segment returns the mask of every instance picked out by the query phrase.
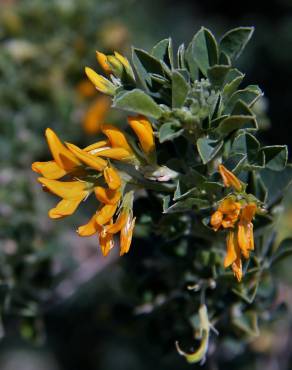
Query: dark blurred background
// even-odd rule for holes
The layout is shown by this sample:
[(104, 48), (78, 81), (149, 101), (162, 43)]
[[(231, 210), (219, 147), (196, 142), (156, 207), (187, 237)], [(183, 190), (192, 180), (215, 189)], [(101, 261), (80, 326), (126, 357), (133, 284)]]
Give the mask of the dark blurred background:
[[(95, 49), (107, 52), (116, 50), (129, 55), (130, 44), (149, 50), (160, 39), (171, 36), (176, 46), (183, 42), (189, 42), (195, 32), (203, 25), (211, 29), (218, 37), (231, 28), (239, 26), (256, 26), (256, 33), (237, 65), (246, 75), (244, 84), (258, 84), (266, 94), (261, 104), (264, 109), (262, 130), (260, 134), (266, 144), (291, 144), (292, 98), (292, 4), (290, 0), (259, 1), (179, 0), (0, 0), (0, 255), (0, 301), (3, 305), (0, 350), (0, 370), (107, 370), (186, 369), (191, 368), (175, 353), (174, 344), (160, 332), (158, 322), (166, 327), (177, 325), (169, 320), (162, 307), (150, 315), (135, 313), (142, 294), (132, 281), (139, 274), (134, 265), (142, 250), (149, 247), (137, 241), (128, 256), (120, 260), (114, 255), (106, 260), (96, 253), (96, 238), (78, 239), (74, 232), (75, 227), (87, 220), (88, 209), (73, 216), (70, 220), (55, 222), (47, 218), (47, 210), (53, 203), (37, 186), (29, 165), (36, 160), (47, 160), (49, 155), (43, 135), (45, 127), (52, 127), (63, 139), (84, 143), (95, 140), (84, 129), (82, 122), (95, 98), (85, 81), (84, 65), (96, 66)], [(290, 308), (288, 318), (264, 328), (260, 337), (250, 345), (248, 351), (238, 350), (237, 356), (226, 356), (222, 364), (208, 364), (210, 369), (246, 369), (287, 370), (292, 368), (288, 345), (291, 341), (292, 277), (288, 263), (276, 272), (276, 279), (282, 280), (281, 293)], [(285, 197), (284, 213), (279, 220), (279, 240), (292, 235), (291, 228), (292, 217), (291, 194)]]

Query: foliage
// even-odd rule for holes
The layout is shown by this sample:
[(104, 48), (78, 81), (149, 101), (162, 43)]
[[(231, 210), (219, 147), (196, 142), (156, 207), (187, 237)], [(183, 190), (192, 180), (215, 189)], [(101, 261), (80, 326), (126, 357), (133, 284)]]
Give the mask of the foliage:
[[(137, 115), (127, 117), (132, 131), (125, 131), (105, 125), (101, 127), (101, 132), (106, 138), (83, 149), (67, 144), (67, 148), (57, 141), (47, 138), (52, 153), (54, 166), (74, 180), (77, 170), (82, 172), (76, 179), (86, 183), (86, 198), (93, 191), (101, 205), (88, 223), (77, 230), (82, 237), (98, 233), (103, 254), (107, 255), (114, 246), (114, 233), (121, 231), (120, 254), (128, 253), (129, 243), (124, 246), (123, 232), (130, 241), (134, 223), (128, 225), (121, 221), (126, 208), (132, 221), (132, 201), (128, 201), (129, 194), (136, 193), (136, 205), (143, 201), (143, 196), (148, 199), (138, 217), (137, 236), (146, 240), (152, 239), (154, 247), (146, 260), (141, 259), (136, 268), (146, 274), (140, 289), (145, 293), (140, 311), (147, 305), (147, 312), (164, 305), (170, 322), (175, 322), (173, 329), (182, 324), (176, 335), (180, 338), (187, 332), (185, 322), (189, 321), (196, 339), (202, 339), (197, 351), (186, 353), (177, 345), (178, 351), (190, 362), (204, 362), (208, 350), (210, 338), (218, 343), (216, 354), (220, 353), (220, 345), (227, 339), (256, 337), (259, 333), (258, 322), (264, 321), (276, 293), (276, 285), (271, 276), (271, 267), (282, 258), (290, 254), (292, 246), (288, 240), (283, 242), (275, 253), (274, 247), (275, 229), (274, 222), (279, 202), (291, 179), (291, 166), (287, 164), (287, 148), (283, 146), (262, 146), (256, 137), (258, 126), (256, 112), (253, 107), (263, 94), (257, 85), (241, 86), (245, 76), (233, 65), (253, 34), (253, 27), (240, 27), (227, 32), (218, 42), (210, 31), (203, 27), (196, 34), (188, 46), (181, 45), (175, 56), (171, 39), (161, 40), (150, 53), (133, 47), (133, 68), (121, 54), (107, 55), (97, 52), (97, 58), (105, 77), (86, 67), (87, 76), (99, 91), (112, 97), (113, 107)], [(60, 181), (50, 182), (54, 175), (46, 170), (47, 162), (38, 162), (32, 168), (45, 177), (39, 180), (50, 191), (64, 198), (49, 214), (51, 218), (62, 217), (74, 213), (63, 207), (62, 201), (70, 199), (62, 195), (68, 184)], [(121, 203), (97, 195), (101, 185), (113, 189), (105, 173), (112, 165), (122, 181), (119, 188)], [(64, 158), (75, 156), (71, 161), (81, 161), (69, 168), (58, 158), (61, 152)], [(84, 198), (83, 188), (74, 193), (74, 200)], [(227, 252), (223, 266), (224, 241), (227, 230)], [(238, 282), (225, 267), (231, 266)], [(110, 244), (105, 246), (102, 238), (110, 238)], [(212, 330), (219, 335), (219, 339), (213, 339)], [(193, 314), (199, 311), (199, 320)], [(148, 193), (139, 193), (142, 188)], [(108, 207), (114, 203), (114, 210)]]

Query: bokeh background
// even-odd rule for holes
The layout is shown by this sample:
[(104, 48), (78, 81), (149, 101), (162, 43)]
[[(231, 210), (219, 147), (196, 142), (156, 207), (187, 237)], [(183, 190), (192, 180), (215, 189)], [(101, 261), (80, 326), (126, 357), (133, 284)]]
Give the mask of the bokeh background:
[[(53, 204), (36, 183), (29, 165), (36, 160), (47, 160), (49, 155), (43, 133), (46, 127), (51, 127), (64, 139), (84, 145), (94, 141), (95, 137), (86, 130), (89, 109), (94, 105), (96, 95), (84, 77), (84, 65), (96, 66), (95, 49), (107, 52), (116, 50), (129, 56), (131, 44), (148, 50), (160, 39), (171, 36), (175, 45), (189, 41), (201, 25), (208, 27), (218, 36), (235, 26), (256, 26), (256, 32), (240, 61), (239, 67), (246, 75), (245, 83), (258, 83), (264, 91), (261, 139), (267, 144), (291, 144), (292, 102), (292, 6), (291, 0), (271, 0), (265, 3), (258, 0), (237, 2), (224, 0), (0, 0), (0, 305), (2, 309), (0, 327), (0, 370), (107, 370), (186, 369), (190, 368), (175, 352), (173, 343), (158, 329), (157, 320), (165, 326), (175, 326), (160, 309), (147, 316), (147, 307), (137, 307), (141, 293), (133, 280), (139, 273), (132, 264), (143, 250), (154, 248), (137, 240), (128, 256), (118, 260), (115, 254), (104, 260), (97, 251), (96, 238), (82, 239), (75, 235), (74, 228), (87, 220), (88, 209), (84, 209), (69, 219), (55, 222), (47, 218), (47, 210)], [(222, 364), (207, 364), (212, 370), (233, 368), (244, 369), (288, 370), (292, 368), (291, 346), (292, 340), (292, 284), (291, 261), (287, 260), (275, 273), (275, 279), (281, 280), (279, 300), (285, 302), (289, 313), (262, 329), (261, 336), (249, 344), (248, 350), (242, 351), (240, 347), (223, 356)], [(278, 221), (278, 241), (292, 234), (292, 190), (286, 193), (282, 214)], [(119, 116), (115, 114), (107, 118), (114, 122), (119, 122)]]

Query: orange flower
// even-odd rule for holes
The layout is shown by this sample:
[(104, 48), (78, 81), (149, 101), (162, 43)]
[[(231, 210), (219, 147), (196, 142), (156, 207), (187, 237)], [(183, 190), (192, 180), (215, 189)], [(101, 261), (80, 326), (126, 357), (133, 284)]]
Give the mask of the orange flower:
[(221, 201), (217, 211), (216, 211), (212, 214), (210, 222), (213, 229), (216, 231), (222, 226), (224, 228), (234, 227), (234, 225), (238, 219), (238, 218), (240, 211), (241, 206), (239, 202), (236, 202), (233, 196), (230, 196)]
[(250, 250), (254, 250), (253, 224), (251, 222), (255, 214), (256, 210), (256, 204), (254, 203), (250, 203), (243, 208), (238, 226), (238, 243), (241, 250), (245, 258), (249, 258), (249, 254)]
[(103, 159), (95, 156), (91, 154), (86, 151), (81, 149), (75, 145), (70, 143), (66, 143), (67, 146), (72, 153), (82, 162), (86, 165), (98, 171), (103, 171), (106, 166), (107, 166), (107, 162)]
[(38, 181), (47, 189), (51, 192), (64, 199), (58, 203), (57, 206), (49, 211), (49, 217), (54, 219), (63, 217), (68, 216), (74, 213), (81, 201), (85, 199), (88, 195), (90, 191), (90, 184), (86, 183), (87, 182), (73, 181), (63, 182), (55, 180), (43, 178), (39, 178)]
[(155, 150), (155, 146), (154, 135), (152, 125), (150, 121), (145, 117), (141, 115), (139, 115), (135, 117), (128, 117), (128, 122), (131, 127), (137, 136), (138, 138), (143, 151), (148, 155), (154, 151)]
[(250, 251), (254, 249), (253, 227), (252, 220), (255, 214), (257, 207), (255, 203), (237, 202), (235, 196), (230, 196), (221, 201), (219, 205), (218, 210), (213, 213), (210, 220), (210, 223), (214, 231), (218, 231), (221, 226), (224, 228), (234, 229), (236, 230), (230, 230), (227, 236), (226, 242), (227, 246), (227, 251), (224, 263), (225, 269), (231, 265), (233, 272), (239, 282), (242, 278), (242, 266), (241, 255), (246, 258), (249, 258)]
[(90, 106), (85, 114), (83, 118), (83, 127), (86, 133), (90, 135), (92, 135), (98, 133), (101, 129), (102, 124), (104, 124), (105, 118), (107, 113), (108, 113), (111, 103), (111, 99), (107, 96), (103, 95), (104, 96), (99, 96)]
[(127, 214), (127, 218), (125, 223), (121, 229), (120, 236), (120, 256), (124, 255), (125, 254), (129, 251), (132, 239), (133, 232), (135, 224), (135, 218), (133, 218), (133, 214), (132, 211), (128, 211)]
[(81, 163), (76, 156), (69, 151), (62, 143), (54, 131), (48, 128), (45, 133), (48, 144), (54, 160), (46, 162), (34, 162), (32, 165), (32, 170), (36, 172), (49, 179), (56, 180), (64, 176), (68, 173), (72, 171), (76, 168), (81, 165)]
[(226, 169), (223, 165), (219, 165), (219, 171), (222, 178), (225, 186), (228, 187), (232, 186), (235, 190), (240, 191), (242, 190), (242, 184), (238, 178), (230, 171)]
[(100, 65), (104, 72), (110, 75), (112, 72), (110, 67), (108, 63), (108, 60), (106, 55), (100, 52), (96, 51), (96, 57), (99, 64)]
[(116, 190), (117, 189), (121, 186), (121, 179), (117, 170), (116, 170), (112, 167), (109, 166), (104, 169), (104, 177), (106, 182), (110, 189)]
[(106, 135), (109, 140), (110, 144), (112, 148), (122, 148), (126, 150), (131, 154), (133, 153), (132, 149), (128, 143), (125, 133), (120, 129), (114, 125), (106, 124), (102, 126), (102, 132)]
[(224, 260), (224, 267), (226, 268), (230, 266), (231, 264), (234, 274), (239, 282), (241, 281), (242, 277), (242, 268), (241, 255), (237, 239), (235, 234), (234, 231), (230, 231), (227, 236), (227, 253)]
[(101, 203), (114, 205), (114, 204), (118, 203), (121, 197), (121, 192), (117, 190), (113, 190), (109, 188), (107, 189), (100, 186), (98, 186), (94, 188), (94, 190), (97, 200), (99, 200)]
[(90, 81), (91, 81), (98, 91), (107, 95), (114, 95), (116, 89), (115, 85), (104, 77), (98, 74), (92, 69), (86, 66), (85, 71), (85, 72)]

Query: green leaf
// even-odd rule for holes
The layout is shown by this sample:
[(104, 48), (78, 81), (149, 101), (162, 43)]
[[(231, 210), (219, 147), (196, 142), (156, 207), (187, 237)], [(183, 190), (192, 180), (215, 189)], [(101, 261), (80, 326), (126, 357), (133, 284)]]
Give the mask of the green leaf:
[(220, 42), (220, 50), (226, 54), (233, 60), (237, 59), (240, 55), (246, 46), (252, 36), (252, 35), (254, 31), (254, 27), (239, 27), (229, 31), (225, 34), (223, 36)]
[(254, 116), (240, 115), (233, 115), (226, 118), (222, 121), (220, 123), (216, 130), (221, 135), (225, 136), (232, 132), (233, 131), (244, 128), (257, 129), (257, 124), (256, 120)]
[(274, 171), (267, 168), (260, 171), (260, 174), (263, 182), (268, 191), (267, 204), (269, 206), (273, 205), (276, 202), (283, 197), (283, 193), (286, 189), (291, 183), (292, 179), (292, 167), (289, 163), (284, 170), (280, 171)]
[(292, 255), (292, 238), (287, 238), (281, 242), (276, 251), (272, 256), (270, 260), (270, 264), (273, 265), (277, 263), (283, 259), (291, 255)]
[(261, 168), (263, 167), (265, 162), (265, 158), (263, 153), (259, 151), (260, 147), (260, 144), (256, 138), (249, 133), (245, 132), (238, 135), (235, 139), (232, 146), (232, 152), (242, 154), (247, 154), (247, 159), (248, 165), (246, 166), (248, 169)]
[(192, 41), (192, 56), (202, 73), (207, 77), (207, 69), (212, 66), (218, 63), (218, 46), (216, 41), (212, 33), (206, 28), (202, 27), (197, 33), (194, 37)]
[(171, 38), (167, 38), (167, 39), (162, 40), (156, 44), (153, 48), (151, 52), (152, 56), (153, 56), (159, 60), (161, 60), (165, 62), (169, 67), (173, 67), (173, 59), (172, 42)]
[(199, 138), (197, 141), (197, 148), (200, 156), (203, 162), (203, 164), (206, 164), (214, 158), (221, 148), (223, 144), (223, 141), (214, 140), (207, 138)]
[(199, 198), (188, 198), (179, 201), (174, 204), (164, 211), (164, 213), (184, 212), (189, 211), (195, 207), (198, 208), (202, 209), (207, 208), (210, 206), (209, 201)]
[(258, 141), (254, 136), (249, 133), (243, 132), (240, 133), (240, 134), (236, 136), (232, 145), (232, 152), (241, 154), (245, 154), (249, 151), (253, 151), (256, 152), (258, 151), (260, 147), (260, 143)]
[(185, 48), (184, 44), (181, 44), (178, 49), (177, 54), (177, 62), (178, 68), (183, 69), (186, 67), (185, 62)]
[(220, 88), (223, 84), (227, 74), (229, 72), (230, 68), (230, 66), (226, 65), (215, 65), (207, 69), (207, 76), (209, 79), (212, 85), (216, 88)]
[(162, 143), (169, 140), (172, 140), (178, 137), (183, 134), (184, 129), (182, 129), (180, 124), (175, 122), (166, 122), (160, 127), (159, 132), (159, 139), (160, 143)]
[(284, 169), (286, 166), (288, 157), (288, 153), (287, 146), (282, 146), (278, 145), (280, 146), (267, 146), (262, 148), (261, 151), (264, 153), (265, 157), (266, 168), (276, 171), (280, 171)]
[(162, 66), (159, 60), (145, 51), (141, 49), (134, 48), (134, 52), (142, 65), (145, 69), (147, 73), (153, 73), (163, 75), (163, 71)]
[(174, 71), (172, 75), (172, 107), (175, 108), (179, 108), (183, 106), (188, 94), (189, 90), (189, 86), (182, 75), (178, 72)]
[(221, 51), (219, 57), (219, 64), (222, 65), (227, 65), (231, 66), (231, 61), (229, 56), (225, 53)]
[(228, 114), (231, 113), (234, 108), (234, 107), (238, 101), (239, 100), (243, 101), (248, 107), (252, 107), (253, 105), (263, 94), (261, 90), (258, 86), (254, 85), (251, 85), (245, 88), (245, 89), (234, 92), (227, 102), (226, 101), (225, 106), (224, 113)]
[(235, 92), (241, 83), (244, 77), (244, 74), (243, 74), (239, 71), (236, 69), (230, 69), (225, 78), (225, 84), (223, 90), (223, 97), (225, 101), (227, 101), (231, 95)]
[(192, 43), (190, 43), (185, 51), (184, 55), (186, 67), (190, 74), (191, 79), (194, 81), (198, 79), (199, 77), (199, 70), (195, 60), (193, 57), (192, 52)]
[(124, 92), (125, 93), (120, 94), (114, 99), (113, 106), (114, 107), (140, 114), (150, 117), (158, 119), (162, 113), (162, 109), (156, 104), (154, 100), (143, 91), (138, 89), (133, 90)]

